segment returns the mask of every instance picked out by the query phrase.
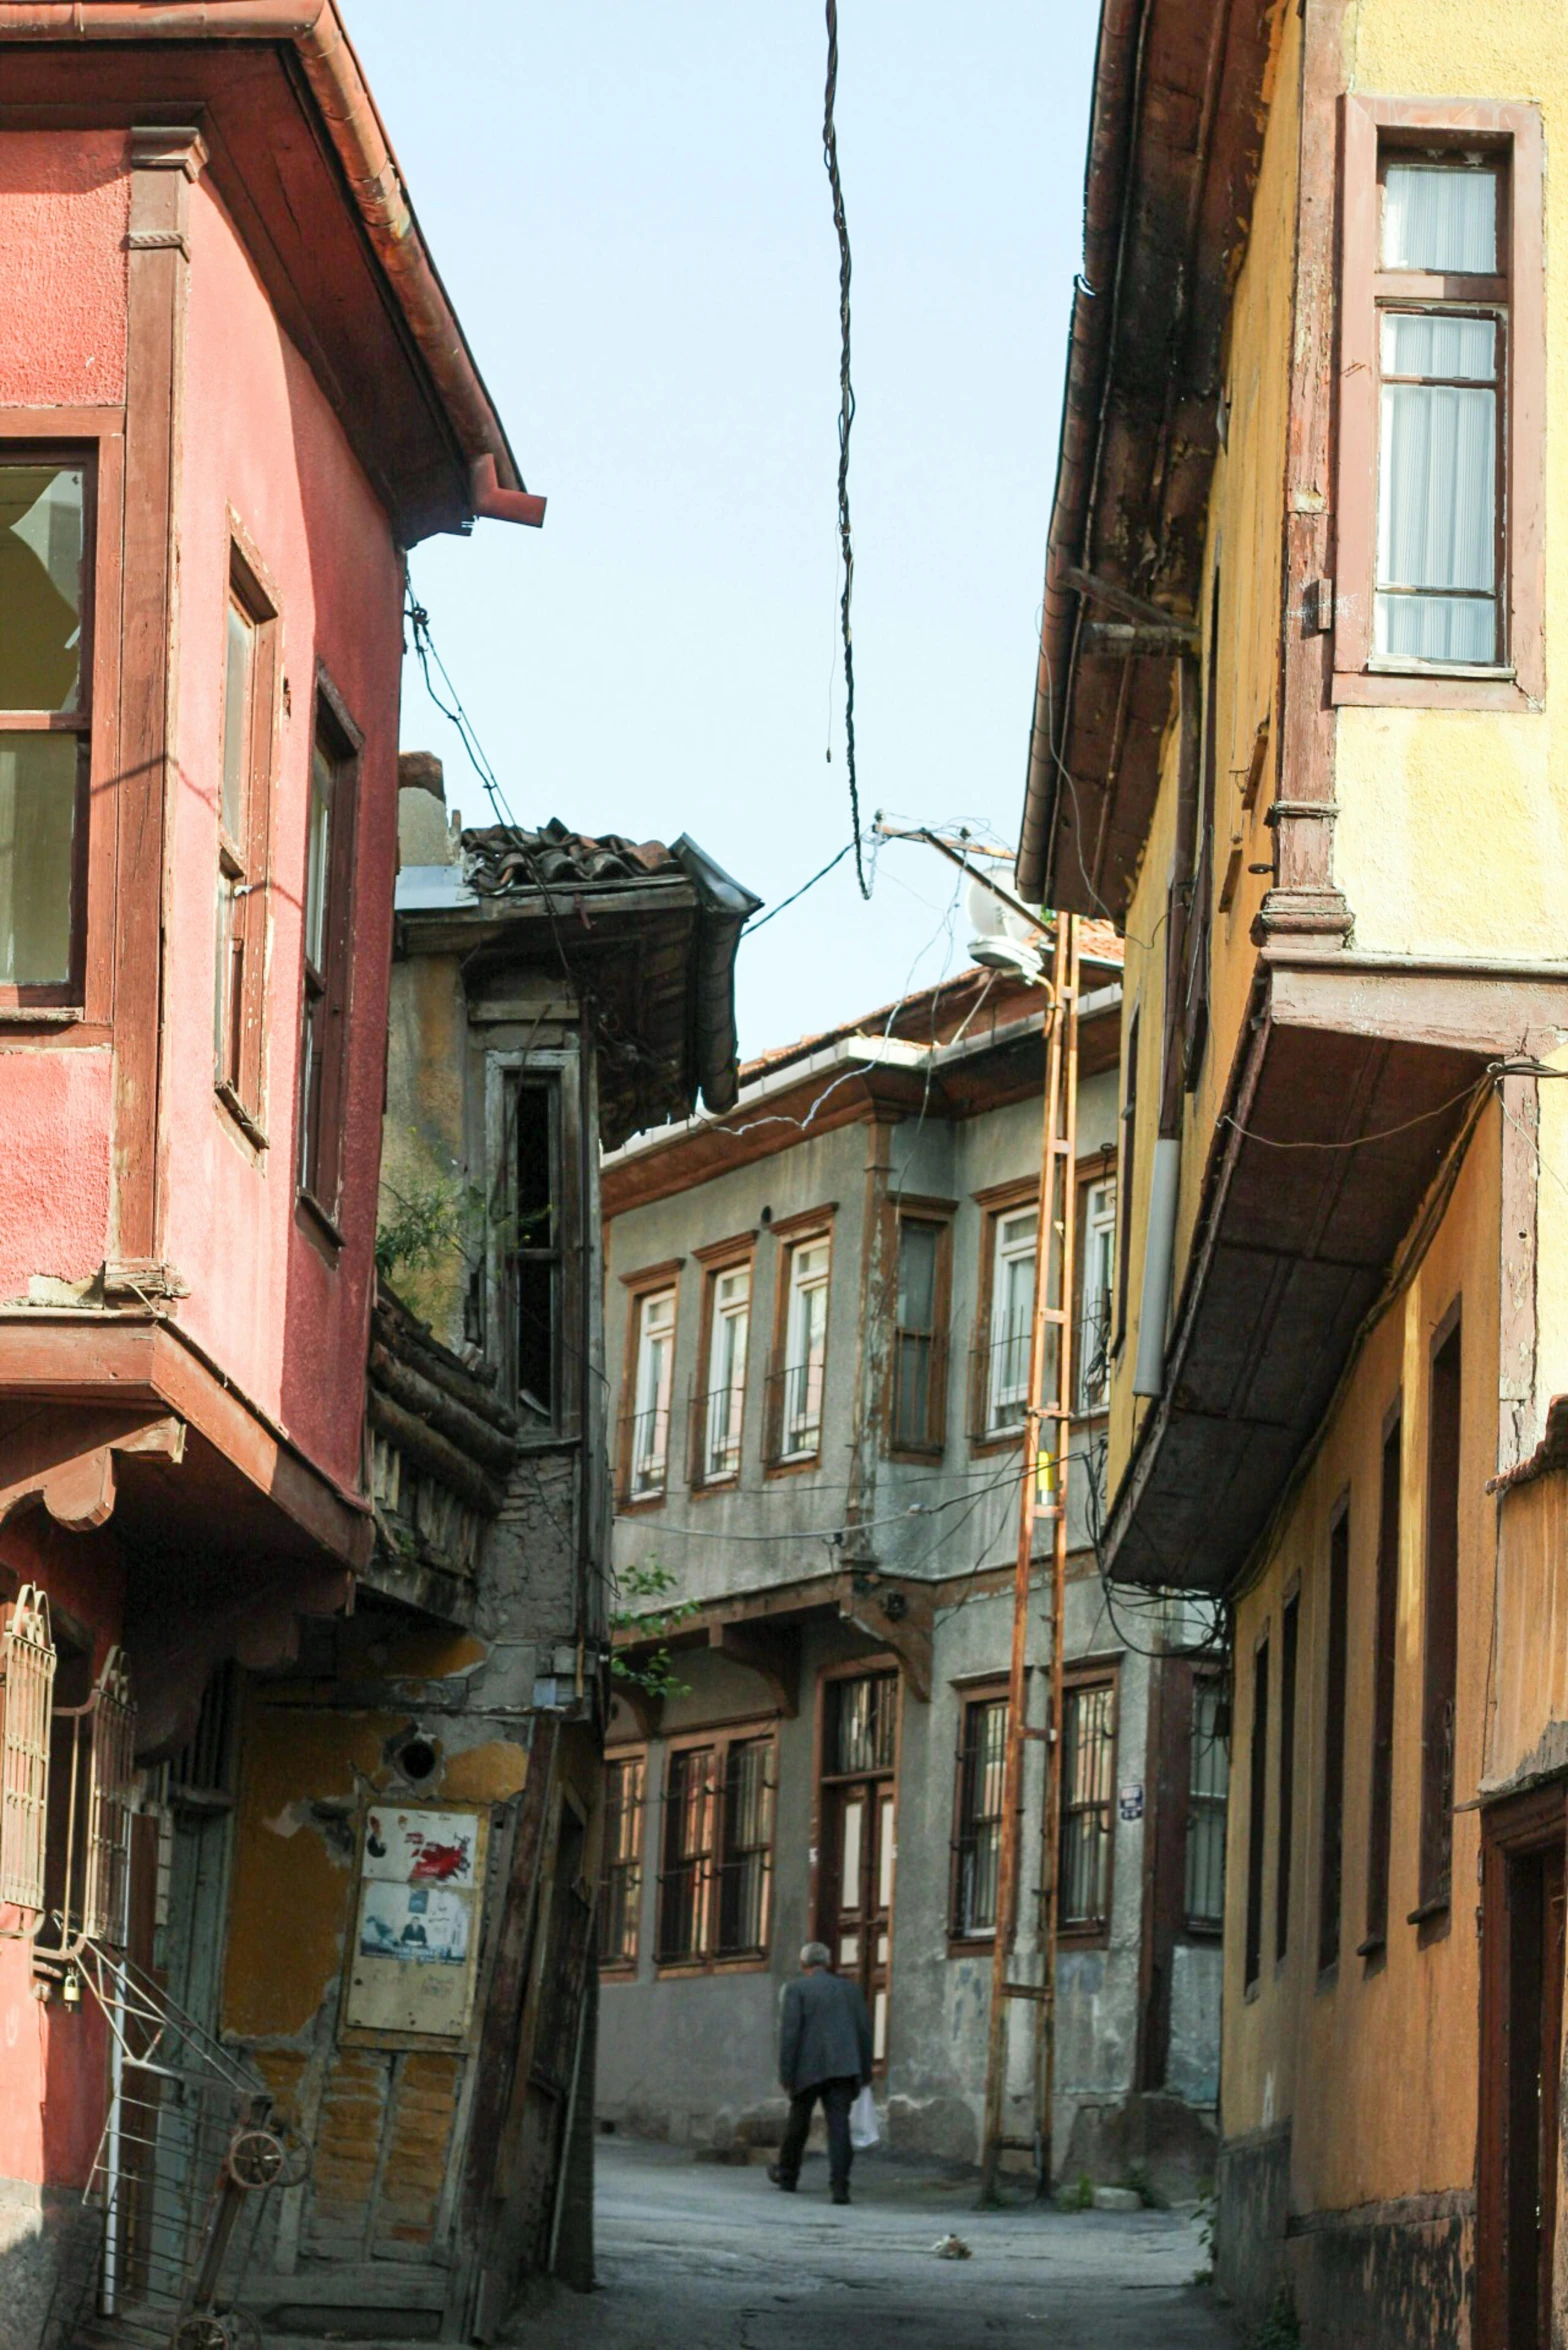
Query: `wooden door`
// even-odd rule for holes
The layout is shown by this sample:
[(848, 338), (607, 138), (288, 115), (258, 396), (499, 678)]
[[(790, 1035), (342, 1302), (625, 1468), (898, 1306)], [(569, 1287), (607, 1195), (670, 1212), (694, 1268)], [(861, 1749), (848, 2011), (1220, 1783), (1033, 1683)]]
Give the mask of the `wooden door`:
[(896, 1866), (896, 1763), (898, 1676), (887, 1672), (830, 1680), (824, 1687), (824, 1737), (820, 1794), (823, 1857), (817, 1933), (831, 1951), (836, 1971), (859, 1983), (871, 2014), (874, 2062), (879, 2073), (885, 2066), (888, 2042), (892, 1915)]
[(1487, 1818), (1483, 1865), (1483, 1967), (1480, 2186), (1477, 2332), (1485, 2350), (1549, 2350), (1557, 2201), (1565, 1948), (1565, 1863), (1563, 1790), (1557, 1787), (1500, 1808)]

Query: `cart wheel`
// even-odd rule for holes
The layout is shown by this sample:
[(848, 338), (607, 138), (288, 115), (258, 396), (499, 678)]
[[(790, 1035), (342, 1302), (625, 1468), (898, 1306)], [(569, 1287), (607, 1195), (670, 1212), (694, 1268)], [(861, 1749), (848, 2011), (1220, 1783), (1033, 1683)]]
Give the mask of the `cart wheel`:
[(237, 2350), (227, 2317), (209, 2310), (194, 2313), (179, 2321), (171, 2337), (170, 2350)]
[(288, 2154), (284, 2141), (277, 2133), (267, 2128), (248, 2126), (237, 2131), (230, 2142), (226, 2166), (235, 2183), (245, 2190), (263, 2190), (277, 2183), (287, 2164)]
[(263, 2350), (263, 2341), (259, 2321), (248, 2309), (232, 2308), (225, 2313), (223, 2321), (228, 2330), (227, 2350)]
[(280, 2133), (283, 2150), (283, 2162), (275, 2183), (279, 2188), (299, 2186), (310, 2173), (310, 2149), (308, 2143), (297, 2131), (286, 2129)]

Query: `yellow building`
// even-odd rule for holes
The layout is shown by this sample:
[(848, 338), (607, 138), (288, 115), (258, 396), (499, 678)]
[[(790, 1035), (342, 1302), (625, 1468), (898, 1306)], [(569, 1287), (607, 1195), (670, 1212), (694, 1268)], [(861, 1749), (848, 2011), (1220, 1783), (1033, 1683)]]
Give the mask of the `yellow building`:
[(1233, 1613), (1234, 1665), (1218, 2254), (1221, 2281), (1254, 2313), (1284, 2296), (1309, 2343), (1539, 2345), (1564, 2339), (1568, 2258), (1557, 2254), (1568, 1669), (1559, 1655), (1568, 1384), (1568, 1103), (1549, 1079), (1568, 1073), (1568, 749), (1551, 735), (1547, 652), (1568, 613), (1547, 549), (1568, 488), (1568, 381), (1547, 329), (1568, 282), (1568, 183), (1545, 160), (1568, 127), (1568, 19), (1513, 0), (1304, 0), (1222, 9), (1205, 0), (1104, 0), (1089, 149), (1084, 274), (1075, 300), (1019, 874), (1024, 895), (1125, 926), (1123, 1221), (1106, 1563), (1119, 1580), (1222, 1594)]

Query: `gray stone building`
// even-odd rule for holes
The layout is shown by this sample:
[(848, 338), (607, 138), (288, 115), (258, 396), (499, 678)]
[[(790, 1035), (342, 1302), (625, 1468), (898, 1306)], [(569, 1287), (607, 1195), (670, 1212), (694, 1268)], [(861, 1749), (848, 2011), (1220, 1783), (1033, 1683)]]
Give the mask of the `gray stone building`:
[[(774, 2066), (776, 2002), (805, 1938), (820, 1937), (861, 1981), (874, 2015), (879, 2097), (893, 2145), (974, 2159), (982, 2112), (1029, 1320), (1032, 1312), (1044, 1058), (1040, 991), (1021, 978), (973, 970), (897, 1006), (746, 1064), (735, 1111), (640, 1136), (605, 1166), (607, 1366), (616, 1394), (617, 1703), (610, 1725), (606, 1870), (600, 1898), (600, 2122), (698, 2145), (772, 2137), (783, 2114)], [(1093, 1544), (1110, 1351), (1116, 1346), (1118, 940), (1089, 925), (1078, 1120), (1077, 1406), (1072, 1445), (1056, 2143), (1059, 2163), (1109, 2181), (1144, 2162), (1176, 2188), (1204, 2173), (1216, 2088), (1226, 1709), (1222, 1661), (1179, 1607), (1107, 1595)], [(1044, 1742), (1030, 1741), (1025, 1772), (1022, 1965), (1027, 1968), (1043, 1870)], [(1029, 1717), (1044, 1726), (1050, 1635), (1037, 1607), (1030, 1658)], [(1030, 2088), (1022, 2031), (1007, 2131), (1029, 2128)]]

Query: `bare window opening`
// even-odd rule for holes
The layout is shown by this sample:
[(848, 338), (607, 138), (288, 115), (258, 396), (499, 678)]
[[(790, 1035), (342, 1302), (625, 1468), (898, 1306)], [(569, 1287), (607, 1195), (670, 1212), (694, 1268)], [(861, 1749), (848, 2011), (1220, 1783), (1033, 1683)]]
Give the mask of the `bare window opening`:
[(80, 980), (81, 872), (85, 833), (87, 755), (90, 732), (89, 564), (90, 475), (84, 462), (0, 464), (0, 988), (25, 1000), (64, 1001)]
[(553, 1078), (517, 1078), (511, 1094), (512, 1230), (507, 1255), (514, 1382), (517, 1405), (526, 1422), (544, 1431), (559, 1426), (562, 1376), (561, 1349), (562, 1234), (561, 1227), (561, 1103), (559, 1082)]
[(36, 1945), (41, 1956), (70, 1959), (86, 1940), (123, 1948), (127, 1938), (135, 1712), (128, 1673), (121, 1651), (111, 1648), (95, 1680), (87, 1651), (60, 1640), (51, 1736), (45, 1893), (47, 1921)]

